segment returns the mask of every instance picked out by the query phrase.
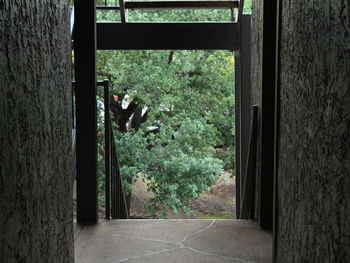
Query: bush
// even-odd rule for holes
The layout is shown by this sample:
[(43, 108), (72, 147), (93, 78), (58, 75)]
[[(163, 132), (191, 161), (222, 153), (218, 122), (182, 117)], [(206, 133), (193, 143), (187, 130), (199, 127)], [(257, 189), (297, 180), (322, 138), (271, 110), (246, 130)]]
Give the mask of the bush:
[[(117, 141), (118, 153), (124, 185), (127, 194), (131, 192), (133, 178), (139, 172), (145, 175), (148, 180), (148, 188), (154, 195), (145, 206), (151, 212), (154, 217), (167, 217), (167, 212), (169, 208), (175, 213), (179, 212), (190, 213), (189, 203), (191, 199), (197, 197), (201, 192), (209, 190), (223, 170), (223, 162), (219, 159), (211, 157), (210, 145), (214, 143), (213, 140), (208, 140), (207, 133), (216, 133), (216, 128), (197, 120), (186, 119), (176, 132), (170, 127), (165, 127), (157, 134), (151, 134), (147, 136), (141, 129), (136, 132), (119, 133)], [(212, 138), (216, 136), (209, 136)]]
[(209, 191), (222, 172), (222, 161), (218, 159), (207, 157), (202, 158), (194, 157), (182, 153), (182, 154), (173, 157), (169, 160), (163, 162), (158, 172), (147, 173), (147, 178), (151, 183), (148, 188), (154, 193), (154, 197), (150, 199), (146, 206), (152, 213), (152, 215), (156, 217), (160, 215), (165, 219), (167, 216), (167, 211), (169, 207), (174, 213), (182, 212), (186, 214), (190, 213), (190, 199), (198, 197), (203, 191)]

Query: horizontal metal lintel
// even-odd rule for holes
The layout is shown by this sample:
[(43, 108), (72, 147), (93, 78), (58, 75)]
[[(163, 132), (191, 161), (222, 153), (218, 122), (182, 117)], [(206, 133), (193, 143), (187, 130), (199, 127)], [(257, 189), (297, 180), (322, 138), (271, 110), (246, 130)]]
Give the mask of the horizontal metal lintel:
[[(229, 9), (238, 8), (240, 2), (236, 1), (143, 1), (131, 2), (125, 1), (125, 9)], [(119, 10), (119, 7), (115, 6), (97, 6), (97, 10)]]
[(240, 33), (239, 24), (229, 22), (207, 23), (105, 23), (99, 22), (97, 25), (97, 49), (102, 50), (240, 50)]
[(105, 11), (114, 10), (118, 10), (120, 9), (119, 6), (98, 6), (97, 5), (96, 10), (107, 10)]

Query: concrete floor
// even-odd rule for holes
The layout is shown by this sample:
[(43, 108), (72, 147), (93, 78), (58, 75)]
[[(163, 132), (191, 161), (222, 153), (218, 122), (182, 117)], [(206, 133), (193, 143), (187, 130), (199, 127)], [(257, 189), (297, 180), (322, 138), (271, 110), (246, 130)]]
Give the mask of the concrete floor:
[(155, 263), (249, 263), (272, 263), (272, 234), (261, 230), (254, 222), (243, 220), (181, 220), (120, 220), (102, 221), (95, 225), (81, 226), (75, 223), (75, 263), (117, 263), (121, 262), (138, 263), (144, 262)]

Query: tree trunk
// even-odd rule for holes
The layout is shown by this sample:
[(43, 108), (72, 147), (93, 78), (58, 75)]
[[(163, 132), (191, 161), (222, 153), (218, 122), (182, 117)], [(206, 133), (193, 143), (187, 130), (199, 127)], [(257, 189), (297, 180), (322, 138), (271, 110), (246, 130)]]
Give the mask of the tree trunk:
[(140, 106), (138, 106), (135, 110), (132, 118), (130, 124), (130, 128), (136, 130), (137, 130), (141, 127), (142, 121), (142, 107)]

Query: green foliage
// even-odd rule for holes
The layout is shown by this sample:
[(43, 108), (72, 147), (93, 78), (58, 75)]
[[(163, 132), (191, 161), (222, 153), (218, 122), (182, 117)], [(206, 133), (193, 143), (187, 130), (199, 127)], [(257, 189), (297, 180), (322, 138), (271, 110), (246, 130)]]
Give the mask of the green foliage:
[(127, 93), (131, 100), (137, 100), (143, 105), (150, 108), (148, 122), (143, 126), (169, 124), (174, 127), (179, 126), (184, 119), (189, 116), (193, 119), (202, 119), (216, 127), (220, 132), (221, 144), (233, 144), (233, 138), (231, 130), (234, 122), (233, 115), (234, 96), (233, 89), (233, 54), (226, 51), (99, 51), (98, 56), (98, 72), (102, 79), (108, 77), (111, 82), (112, 92), (122, 98)]
[[(196, 9), (198, 10), (190, 9), (184, 10), (128, 10), (128, 22), (167, 22), (200, 21), (204, 22), (221, 21), (225, 21), (227, 22), (231, 20), (231, 13), (229, 9), (217, 9), (219, 10), (212, 9), (208, 10), (202, 9)], [(120, 13), (115, 11), (105, 11), (97, 10), (97, 21), (109, 21), (120, 22)], [(111, 6), (120, 5), (118, 4), (113, 3), (113, 0), (108, 0), (107, 5)], [(104, 5), (104, 1), (98, 1), (97, 2), (98, 5)]]
[(212, 9), (210, 10), (196, 9), (198, 10), (190, 9), (185, 10), (141, 10), (129, 11), (129, 22), (165, 22), (169, 21), (173, 22), (194, 21), (203, 21), (207, 22), (216, 21), (224, 21), (228, 22), (231, 18), (230, 10), (226, 9), (227, 10), (220, 9), (216, 10)]
[(250, 0), (245, 0), (244, 3), (244, 8), (243, 12), (246, 14), (251, 14), (252, 12), (252, 2), (254, 1)]
[(210, 190), (210, 186), (214, 183), (222, 171), (223, 162), (219, 159), (210, 157), (210, 153), (208, 147), (212, 141), (206, 140), (206, 132), (211, 130), (215, 133), (215, 127), (198, 121), (192, 122), (187, 118), (176, 132), (169, 127), (165, 129), (157, 135), (153, 134), (146, 136), (142, 130), (126, 133), (121, 133), (117, 141), (118, 151), (120, 157), (121, 171), (123, 175), (125, 188), (130, 191), (131, 188), (130, 181), (138, 172), (142, 172), (144, 176), (148, 179), (148, 189), (152, 192), (154, 197), (150, 199), (146, 207), (156, 217), (166, 217), (169, 208), (176, 213), (180, 211), (185, 213), (189, 213), (189, 202), (192, 198), (197, 197), (201, 192)]
[(137, 132), (133, 132), (123, 133), (118, 134), (116, 142), (120, 166), (120, 170), (123, 177), (123, 181), (124, 191), (126, 195), (130, 194), (132, 187), (132, 181), (133, 177), (137, 175), (138, 172), (146, 172), (153, 156), (147, 149), (149, 144), (142, 130), (138, 130)]
[(190, 213), (189, 203), (192, 198), (198, 197), (201, 192), (211, 190), (210, 186), (214, 184), (219, 175), (222, 171), (222, 162), (218, 159), (207, 157), (202, 158), (192, 157), (183, 153), (182, 154), (174, 155), (169, 159), (161, 162), (161, 166), (159, 171), (154, 171), (147, 174), (147, 178), (152, 182), (149, 186), (149, 189), (154, 193), (154, 197), (150, 199), (150, 200), (146, 207), (151, 211), (154, 216), (159, 216), (159, 212), (163, 218), (167, 218), (167, 209), (169, 208), (176, 213), (180, 211), (186, 214)]

